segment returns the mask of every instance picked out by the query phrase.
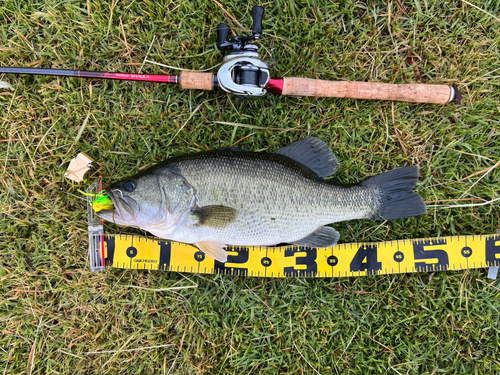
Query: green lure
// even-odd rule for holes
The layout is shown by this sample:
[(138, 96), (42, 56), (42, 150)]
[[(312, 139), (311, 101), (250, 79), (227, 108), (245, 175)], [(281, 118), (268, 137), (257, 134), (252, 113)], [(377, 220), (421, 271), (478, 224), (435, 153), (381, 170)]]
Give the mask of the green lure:
[(112, 201), (107, 194), (106, 196), (104, 190), (100, 192), (97, 194), (90, 194), (79, 190), (79, 192), (87, 196), (93, 197), (93, 200), (91, 201), (91, 205), (95, 212), (98, 212), (103, 210), (107, 210), (114, 209), (114, 205)]

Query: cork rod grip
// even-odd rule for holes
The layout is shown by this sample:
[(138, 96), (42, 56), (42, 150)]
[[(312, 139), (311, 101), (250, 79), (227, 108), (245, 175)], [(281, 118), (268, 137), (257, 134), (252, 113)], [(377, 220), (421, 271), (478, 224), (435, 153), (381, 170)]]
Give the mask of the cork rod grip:
[(299, 96), (330, 97), (360, 99), (386, 100), (419, 103), (425, 103), (446, 104), (453, 100), (455, 93), (452, 87), (444, 85), (418, 84), (393, 84), (366, 82), (330, 81), (293, 77), (285, 77), (283, 80), (283, 88), (282, 95)]
[(179, 78), (179, 82), (182, 89), (190, 89), (209, 90), (213, 90), (214, 80), (214, 75), (211, 73), (201, 73), (197, 72), (181, 71)]

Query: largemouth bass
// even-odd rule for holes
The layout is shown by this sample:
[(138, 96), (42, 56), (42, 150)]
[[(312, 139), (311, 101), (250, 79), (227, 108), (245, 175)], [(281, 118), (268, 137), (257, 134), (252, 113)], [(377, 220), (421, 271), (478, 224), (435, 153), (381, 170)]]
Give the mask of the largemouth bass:
[(412, 191), (419, 177), (418, 166), (398, 168), (367, 179), (361, 183), (349, 186), (336, 185), (322, 178), (335, 174), (337, 167), (337, 160), (329, 146), (321, 140), (311, 137), (296, 142), (273, 153), (250, 152), (236, 149), (223, 149), (170, 158), (106, 189), (115, 209), (98, 212), (101, 218), (119, 225), (139, 227), (161, 238), (197, 245), (205, 253), (221, 262), (227, 262), (226, 245), (249, 246), (268, 246), (284, 243), (319, 248), (334, 246), (340, 238), (339, 231), (325, 225), (336, 222), (355, 219), (389, 220), (419, 215), (426, 213), (426, 207), (420, 195)]

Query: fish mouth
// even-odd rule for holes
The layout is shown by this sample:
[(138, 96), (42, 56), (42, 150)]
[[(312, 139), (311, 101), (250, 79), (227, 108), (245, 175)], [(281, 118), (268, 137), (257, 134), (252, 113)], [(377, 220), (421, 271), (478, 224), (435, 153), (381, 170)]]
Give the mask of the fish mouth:
[(111, 189), (108, 195), (114, 205), (114, 209), (103, 210), (98, 212), (97, 215), (103, 219), (118, 224), (125, 224), (129, 223), (135, 219), (136, 213), (140, 210), (138, 205), (136, 201), (132, 198), (124, 195), (122, 191), (118, 189)]

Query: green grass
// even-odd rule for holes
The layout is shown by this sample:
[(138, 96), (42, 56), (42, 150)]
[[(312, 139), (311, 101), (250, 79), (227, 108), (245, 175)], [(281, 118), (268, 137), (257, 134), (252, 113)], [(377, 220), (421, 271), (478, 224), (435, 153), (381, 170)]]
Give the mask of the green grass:
[[(300, 76), (333, 80), (369, 80), (379, 82), (457, 84), (464, 95), (463, 105), (433, 105), (330, 99), (271, 97), (242, 101), (221, 92), (189, 92), (167, 85), (44, 77), (0, 76), (14, 86), (15, 91), (0, 90), (0, 373), (11, 374), (271, 374), (379, 374), (500, 374), (498, 355), (500, 298), (496, 283), (490, 284), (486, 270), (414, 274), (333, 279), (267, 279), (116, 270), (90, 274), (87, 259), (86, 204), (72, 195), (81, 187), (62, 181), (68, 162), (81, 150), (97, 160), (91, 179), (101, 174), (106, 184), (136, 173), (139, 167), (176, 155), (233, 145), (253, 150), (273, 151), (310, 134), (329, 143), (342, 163), (335, 181), (353, 183), (394, 167), (419, 164), (422, 177), (417, 189), (427, 202), (461, 198), (469, 201), (430, 203), (427, 215), (383, 224), (361, 221), (336, 224), (344, 242), (376, 241), (446, 235), (495, 233), (499, 226), (499, 203), (463, 208), (437, 208), (433, 205), (479, 203), (499, 198), (500, 168), (474, 175), (499, 162), (500, 4), (496, 1), (340, 1), (267, 1), (261, 52), (276, 76)], [(242, 30), (212, 1), (9, 1), (0, 6), (0, 65), (158, 73), (174, 73), (157, 65), (143, 64), (145, 59), (185, 69), (208, 69), (220, 63), (222, 55), (215, 47), (216, 27), (220, 21)], [(251, 28), (250, 4), (225, 1), (223, 7), (247, 28)], [(231, 122), (284, 130), (253, 129), (216, 123)], [(108, 232), (130, 232), (134, 230), (105, 225)], [(196, 287), (169, 291), (170, 286)]]

